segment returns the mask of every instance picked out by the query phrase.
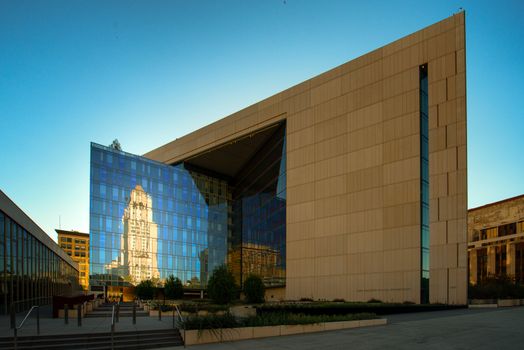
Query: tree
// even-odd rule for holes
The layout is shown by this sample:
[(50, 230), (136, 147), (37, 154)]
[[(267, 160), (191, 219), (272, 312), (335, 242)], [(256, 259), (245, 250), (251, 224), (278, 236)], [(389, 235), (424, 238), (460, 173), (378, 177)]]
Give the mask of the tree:
[(177, 277), (172, 276), (174, 275), (170, 275), (166, 280), (165, 284), (164, 285), (164, 294), (167, 299), (182, 299), (184, 293), (183, 288), (183, 286), (181, 280)]
[(263, 303), (265, 294), (265, 287), (261, 278), (257, 275), (252, 274), (248, 276), (244, 282), (243, 291), (246, 297), (247, 303)]
[(150, 300), (154, 298), (156, 288), (151, 280), (142, 280), (135, 288), (135, 295), (139, 298), (145, 300)]
[(215, 303), (220, 304), (227, 304), (231, 302), (237, 296), (238, 290), (234, 277), (230, 270), (223, 264), (215, 268), (211, 276), (210, 276), (207, 288), (208, 295)]

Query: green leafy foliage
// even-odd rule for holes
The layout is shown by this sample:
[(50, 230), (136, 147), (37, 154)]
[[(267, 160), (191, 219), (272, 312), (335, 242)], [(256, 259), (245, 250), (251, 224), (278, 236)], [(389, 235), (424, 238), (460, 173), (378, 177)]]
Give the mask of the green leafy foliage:
[(261, 278), (257, 275), (251, 274), (246, 279), (244, 282), (243, 291), (245, 295), (246, 299), (248, 303), (263, 303), (265, 294), (265, 287)]
[(470, 285), (468, 291), (468, 297), (471, 299), (517, 299), (524, 298), (524, 286), (517, 284), (515, 284), (511, 278), (503, 275), (504, 276), (495, 276), (487, 278), (475, 285)]
[(344, 303), (338, 302), (314, 302), (310, 303), (291, 303), (265, 304), (257, 306), (257, 315), (261, 315), (267, 313), (287, 313), (311, 315), (342, 315), (362, 313), (373, 313), (379, 315), (383, 315), (401, 313), (422, 312), (453, 309), (465, 307), (460, 305), (428, 304), (412, 304), (390, 303), (376, 303), (348, 302)]
[(224, 265), (219, 265), (213, 272), (209, 279), (207, 288), (208, 296), (217, 304), (228, 304), (237, 297), (238, 293), (238, 288), (235, 281), (234, 277), (230, 270)]
[(174, 275), (170, 275), (166, 280), (165, 284), (164, 285), (164, 293), (166, 298), (169, 299), (182, 299), (183, 295), (184, 295), (183, 286), (181, 280), (177, 277), (172, 276)]
[(195, 313), (199, 311), (207, 311), (211, 313), (215, 313), (220, 311), (224, 311), (228, 310), (228, 306), (224, 305), (207, 304), (203, 303), (181, 303), (179, 306), (180, 311), (183, 311), (191, 313)]
[(135, 295), (139, 298), (145, 300), (149, 300), (153, 299), (154, 296), (156, 291), (156, 288), (152, 280), (142, 280), (135, 288)]

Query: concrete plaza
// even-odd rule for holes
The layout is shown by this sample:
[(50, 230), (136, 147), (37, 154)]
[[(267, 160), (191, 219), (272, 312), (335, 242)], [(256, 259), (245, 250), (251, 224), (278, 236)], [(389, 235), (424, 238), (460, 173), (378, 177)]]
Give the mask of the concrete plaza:
[[(71, 334), (76, 334), (80, 333), (89, 334), (110, 332), (111, 328), (111, 317), (82, 318), (82, 326), (78, 326), (77, 318), (70, 316), (68, 324), (65, 324), (64, 319), (54, 318), (51, 317), (51, 306), (41, 306), (40, 323), (40, 335)], [(120, 332), (139, 331), (165, 329), (169, 329), (173, 328), (172, 316), (167, 314), (162, 314), (162, 320), (158, 320), (158, 317), (137, 317), (136, 324), (132, 324), (132, 317), (120, 317), (119, 321), (115, 326), (115, 331)], [(24, 324), (23, 328), (18, 333), (19, 336), (31, 336), (36, 335), (36, 318), (33, 313)], [(0, 337), (4, 337), (13, 336), (13, 331), (10, 327), (10, 321), (9, 316), (0, 316)], [(26, 313), (17, 313), (16, 322), (17, 326), (21, 323)]]
[(467, 309), (400, 315), (393, 315), (387, 316), (389, 324), (384, 326), (316, 333), (304, 335), (284, 336), (226, 343), (191, 346), (194, 350), (249, 349), (440, 349), (515, 349), (522, 348), (524, 341), (524, 333), (522, 329), (524, 322), (524, 307), (484, 309)]

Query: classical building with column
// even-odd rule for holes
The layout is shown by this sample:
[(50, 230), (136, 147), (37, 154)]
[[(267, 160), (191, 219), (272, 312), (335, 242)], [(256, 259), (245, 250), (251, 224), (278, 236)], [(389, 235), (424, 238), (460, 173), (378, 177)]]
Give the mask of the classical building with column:
[(469, 283), (474, 284), (481, 283), (484, 278), (506, 276), (518, 283), (524, 284), (524, 195), (521, 195), (468, 210), (468, 243), (469, 265)]

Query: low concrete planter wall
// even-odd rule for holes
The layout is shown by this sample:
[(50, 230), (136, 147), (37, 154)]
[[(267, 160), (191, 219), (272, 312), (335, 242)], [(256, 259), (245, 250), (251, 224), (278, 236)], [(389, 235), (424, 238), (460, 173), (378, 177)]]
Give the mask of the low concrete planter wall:
[(520, 299), (500, 299), (497, 301), (497, 305), (500, 307), (504, 307), (519, 306), (521, 305)]
[[(68, 317), (71, 321), (72, 318), (77, 318), (77, 312), (78, 312), (77, 308), (73, 308), (75, 309), (69, 309), (68, 312)], [(58, 318), (63, 318), (65, 317), (65, 313), (64, 309), (59, 309), (58, 312)], [(84, 317), (84, 313), (82, 309), (81, 312), (81, 317)]]
[[(154, 317), (158, 318), (159, 310), (149, 310), (149, 315), (150, 317)], [(162, 311), (162, 317), (172, 317), (174, 311)]]
[(489, 308), (504, 307), (508, 307), (524, 305), (524, 299), (472, 299), (469, 304), (469, 308)]
[(187, 330), (182, 333), (186, 345), (191, 345), (231, 341), (259, 338), (288, 335), (309, 333), (333, 330), (354, 328), (372, 326), (387, 325), (387, 319), (375, 319), (371, 320), (347, 321), (302, 325), (282, 325), (276, 326), (254, 327), (233, 328), (212, 330), (204, 330), (200, 332), (197, 330)]

